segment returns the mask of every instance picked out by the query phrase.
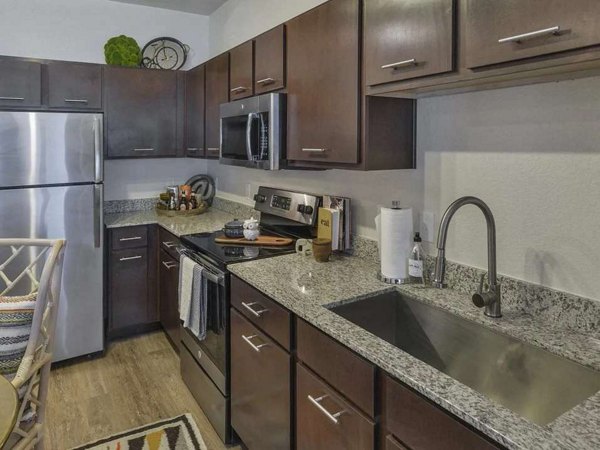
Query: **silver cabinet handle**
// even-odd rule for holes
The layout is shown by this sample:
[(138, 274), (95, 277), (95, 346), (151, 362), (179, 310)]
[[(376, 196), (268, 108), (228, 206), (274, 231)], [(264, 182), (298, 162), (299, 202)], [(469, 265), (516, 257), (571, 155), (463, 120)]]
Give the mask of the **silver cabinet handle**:
[(119, 241), (124, 242), (129, 241), (140, 240), (143, 238), (140, 236), (134, 236), (136, 237), (120, 238)]
[(138, 256), (124, 257), (120, 258), (120, 261), (128, 261), (140, 259), (143, 257), (140, 255), (136, 255)]
[(220, 152), (220, 148), (209, 148), (211, 147), (207, 148), (207, 151), (210, 152)]
[(413, 65), (417, 65), (417, 61), (413, 58), (406, 60), (397, 62), (384, 65), (381, 66), (381, 69), (395, 69), (403, 67), (405, 67)]
[(176, 246), (177, 244), (173, 242), (169, 241), (164, 241), (162, 244), (167, 248), (171, 248)]
[[(260, 303), (256, 302), (247, 303), (245, 302), (241, 302), (242, 306), (252, 313), (255, 316), (260, 318), (264, 313), (268, 312), (268, 309), (263, 307)], [(257, 305), (261, 306), (261, 310), (255, 310), (255, 309), (251, 307), (255, 305)]]
[(329, 412), (326, 408), (322, 406), (320, 402), (330, 396), (324, 395), (316, 398), (308, 394), (308, 399), (329, 419), (335, 424), (339, 423), (338, 417), (347, 411), (341, 410), (333, 414)]
[(0, 100), (13, 101), (23, 101), (26, 99), (23, 97), (18, 97), (4, 96), (0, 96)]
[(561, 26), (556, 26), (548, 28), (534, 31), (512, 36), (499, 39), (497, 43), (519, 43), (525, 40), (531, 39), (547, 35), (556, 35), (560, 34)]
[(243, 92), (249, 89), (243, 86), (238, 86), (238, 87), (231, 89), (230, 92), (234, 93)]
[(259, 336), (257, 335), (253, 335), (249, 336), (241, 335), (241, 336), (246, 343), (251, 346), (251, 348), (257, 352), (260, 352), (262, 347), (268, 346), (268, 344), (266, 343), (256, 345), (250, 340)]
[(202, 150), (204, 149), (192, 147), (188, 147), (186, 150), (189, 152), (197, 152)]
[(69, 99), (65, 98), (64, 101), (66, 103), (74, 103), (87, 104), (88, 102), (88, 100), (84, 99)]
[(133, 151), (138, 152), (151, 152), (156, 150), (153, 148), (134, 148)]
[(327, 151), (327, 149), (323, 148), (302, 148), (302, 152), (317, 153), (323, 153)]
[(168, 269), (169, 270), (173, 268), (178, 266), (178, 263), (174, 262), (162, 261), (162, 265)]
[(269, 78), (266, 78), (259, 80), (256, 81), (256, 84), (263, 85), (273, 84), (276, 80), (272, 78), (268, 77)]

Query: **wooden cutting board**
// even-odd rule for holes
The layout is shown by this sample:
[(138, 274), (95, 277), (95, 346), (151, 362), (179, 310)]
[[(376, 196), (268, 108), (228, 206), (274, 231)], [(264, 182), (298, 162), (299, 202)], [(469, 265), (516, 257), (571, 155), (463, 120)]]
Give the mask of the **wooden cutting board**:
[(271, 246), (286, 246), (290, 245), (294, 242), (293, 239), (289, 238), (274, 236), (259, 236), (256, 240), (252, 241), (246, 239), (242, 237), (240, 238), (229, 238), (225, 236), (215, 238), (215, 242), (219, 244), (239, 245), (248, 246), (254, 245)]

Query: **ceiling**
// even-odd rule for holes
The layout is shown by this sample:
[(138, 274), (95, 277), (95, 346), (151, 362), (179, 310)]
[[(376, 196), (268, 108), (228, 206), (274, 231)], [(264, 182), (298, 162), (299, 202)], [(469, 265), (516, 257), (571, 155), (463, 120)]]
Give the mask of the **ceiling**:
[(209, 15), (227, 1), (225, 0), (110, 0), (119, 2), (160, 8), (180, 11), (204, 15)]

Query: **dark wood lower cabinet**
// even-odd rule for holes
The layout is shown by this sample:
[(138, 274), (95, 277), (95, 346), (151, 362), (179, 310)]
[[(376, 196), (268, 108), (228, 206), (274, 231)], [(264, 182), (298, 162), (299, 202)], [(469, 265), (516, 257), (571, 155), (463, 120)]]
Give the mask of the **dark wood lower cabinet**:
[(249, 450), (287, 450), (291, 448), (291, 397), (290, 370), (291, 356), (232, 308), (231, 315), (231, 410), (232, 426)]
[(162, 249), (159, 253), (159, 316), (161, 325), (176, 348), (179, 348), (180, 336), (180, 320), (178, 306), (179, 263), (179, 261)]
[(375, 423), (361, 413), (341, 397), (336, 391), (319, 379), (301, 364), (296, 364), (297, 381), (296, 392), (296, 422), (297, 450), (327, 450), (334, 449), (357, 450), (374, 449), (375, 440)]

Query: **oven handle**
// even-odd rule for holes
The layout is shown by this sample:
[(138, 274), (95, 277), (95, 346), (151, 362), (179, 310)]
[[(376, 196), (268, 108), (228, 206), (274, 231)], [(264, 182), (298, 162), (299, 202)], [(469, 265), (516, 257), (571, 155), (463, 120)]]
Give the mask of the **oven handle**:
[(184, 247), (177, 250), (180, 255), (184, 255), (190, 258), (204, 269), (202, 273), (203, 278), (208, 280), (219, 285), (224, 286), (225, 284), (225, 273), (221, 271), (207, 262), (203, 260), (200, 256), (196, 254)]

